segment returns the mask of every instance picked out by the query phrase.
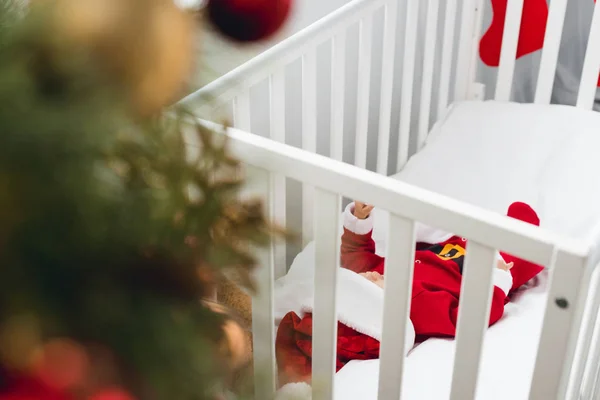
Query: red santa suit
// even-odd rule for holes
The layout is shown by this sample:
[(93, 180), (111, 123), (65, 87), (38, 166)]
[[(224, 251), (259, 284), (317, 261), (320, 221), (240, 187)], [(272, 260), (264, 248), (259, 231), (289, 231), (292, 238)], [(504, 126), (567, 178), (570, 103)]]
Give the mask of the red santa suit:
[[(417, 337), (455, 337), (463, 264), (467, 243), (466, 239), (452, 234), (417, 224), (416, 234), (417, 238), (417, 246), (415, 258), (410, 318), (413, 323)], [(354, 204), (352, 202), (346, 209), (344, 215), (344, 232), (342, 237), (341, 258), (341, 266), (358, 273), (374, 271), (384, 275), (384, 258), (375, 254), (375, 244), (372, 238), (373, 216), (360, 220), (353, 215)], [(510, 272), (495, 268), (493, 274), (493, 293), (490, 317), (490, 326), (501, 318), (510, 293), (531, 279), (541, 271), (543, 267), (511, 256), (504, 253), (498, 253), (496, 257), (514, 265)], [(510, 206), (507, 215), (539, 226), (539, 218), (533, 209), (526, 204), (517, 202)]]
[[(417, 245), (414, 269), (410, 317), (418, 340), (430, 337), (455, 337), (463, 262), (467, 243), (464, 238), (417, 224)], [(293, 382), (310, 382), (312, 350), (312, 314), (299, 315), (290, 311), (282, 320), (277, 331), (276, 350), (280, 386)], [(346, 208), (344, 215), (344, 229), (341, 248), (341, 266), (358, 273), (373, 271), (385, 275), (385, 259), (375, 254), (375, 244), (372, 238), (373, 216), (360, 220), (353, 215), (353, 203)], [(490, 326), (501, 318), (510, 293), (537, 275), (544, 267), (514, 257), (504, 253), (498, 253), (496, 257), (515, 263), (510, 272), (495, 268), (493, 274), (494, 289), (491, 308)], [(379, 358), (379, 341), (338, 322), (338, 333), (336, 370), (341, 369), (349, 360)], [(539, 226), (539, 220), (535, 212), (525, 203), (513, 203), (509, 208), (507, 215)]]

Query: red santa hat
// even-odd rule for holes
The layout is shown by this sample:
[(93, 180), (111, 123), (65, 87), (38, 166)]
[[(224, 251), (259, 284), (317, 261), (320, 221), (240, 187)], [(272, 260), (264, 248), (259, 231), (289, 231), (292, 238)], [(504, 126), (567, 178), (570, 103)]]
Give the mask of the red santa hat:
[[(499, 252), (507, 264), (513, 261), (514, 265), (510, 271), (513, 278), (513, 284), (511, 290), (512, 291), (518, 288), (526, 283), (542, 271), (544, 267), (502, 252)], [(528, 204), (521, 202), (513, 202), (510, 206), (507, 212), (507, 216), (538, 226), (540, 225), (540, 220), (537, 214)]]

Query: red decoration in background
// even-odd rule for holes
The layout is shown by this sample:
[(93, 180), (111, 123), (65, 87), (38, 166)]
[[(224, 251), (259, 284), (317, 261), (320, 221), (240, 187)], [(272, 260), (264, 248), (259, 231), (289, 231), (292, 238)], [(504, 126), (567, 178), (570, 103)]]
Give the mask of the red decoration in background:
[(43, 346), (38, 353), (33, 362), (33, 371), (36, 377), (48, 386), (60, 390), (67, 390), (82, 383), (86, 376), (90, 367), (88, 357), (84, 348), (79, 344), (68, 339), (54, 339)]
[(126, 392), (121, 389), (114, 387), (115, 388), (105, 389), (99, 392), (92, 396), (89, 400), (134, 400), (134, 398)]
[(22, 376), (11, 380), (7, 387), (0, 393), (0, 400), (73, 400), (71, 396), (62, 391), (52, 388), (36, 378)]
[(234, 40), (242, 42), (249, 42), (262, 40), (268, 38), (280, 29), (289, 16), (292, 5), (292, 0), (209, 0), (207, 6), (207, 14), (209, 19), (216, 28), (224, 35)]
[[(543, 45), (547, 18), (548, 14), (548, 6), (545, 0), (524, 0), (523, 11), (517, 50), (517, 59), (523, 56), (542, 49)], [(493, 67), (497, 67), (499, 63), (503, 32), (507, 7), (507, 0), (491, 0), (493, 12), (492, 21), (489, 28), (482, 37), (480, 41), (479, 49), (481, 60), (487, 65)]]
[[(548, 15), (548, 6), (545, 0), (524, 0), (523, 11), (517, 51), (517, 59), (523, 56), (542, 49), (543, 45), (547, 19)], [(503, 32), (507, 7), (507, 0), (491, 0), (493, 15), (491, 25), (480, 40), (479, 49), (480, 57), (483, 63), (491, 67), (497, 67), (499, 63), (502, 39)], [(600, 88), (600, 74), (596, 85)]]

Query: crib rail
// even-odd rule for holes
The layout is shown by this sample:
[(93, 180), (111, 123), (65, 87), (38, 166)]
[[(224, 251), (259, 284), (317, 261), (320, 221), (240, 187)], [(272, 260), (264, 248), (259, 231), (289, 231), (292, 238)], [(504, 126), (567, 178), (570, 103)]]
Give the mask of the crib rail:
[[(500, 249), (520, 257), (555, 268), (552, 280), (531, 394), (532, 399), (548, 400), (565, 387), (574, 351), (572, 338), (578, 328), (581, 317), (581, 293), (586, 292), (589, 246), (496, 214), (423, 190), (366, 170), (234, 129), (229, 129), (230, 146), (242, 161), (257, 170), (253, 179), (272, 211), (273, 200), (272, 179), (275, 174), (293, 178), (315, 187), (317, 200), (314, 214), (316, 255), (315, 295), (313, 361), (313, 399), (331, 399), (334, 388), (336, 321), (335, 287), (339, 255), (338, 220), (341, 196), (361, 199), (389, 211), (391, 216), (388, 238), (401, 245), (389, 247), (388, 262), (400, 267), (386, 274), (386, 286), (397, 290), (385, 290), (384, 313), (379, 394), (381, 398), (398, 398), (402, 388), (404, 330), (410, 304), (414, 233), (414, 220), (462, 235), (470, 240), (459, 307), (456, 355), (451, 400), (474, 398), (481, 349), (489, 315), (491, 283), (495, 249)], [(274, 254), (272, 246), (264, 253), (258, 275), (260, 292), (253, 304), (253, 323), (256, 336), (255, 361), (258, 371), (274, 372), (273, 285)], [(271, 398), (275, 385), (275, 377), (257, 375), (256, 398)], [(189, 139), (190, 146), (198, 145)]]

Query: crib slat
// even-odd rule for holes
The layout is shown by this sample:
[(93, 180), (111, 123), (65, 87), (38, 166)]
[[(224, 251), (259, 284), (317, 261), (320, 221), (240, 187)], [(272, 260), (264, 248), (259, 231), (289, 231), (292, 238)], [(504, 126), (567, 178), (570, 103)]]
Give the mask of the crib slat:
[(384, 175), (388, 175), (388, 166), (391, 114), (395, 57), (395, 50), (396, 44), (395, 39), (396, 33), (398, 4), (397, 0), (391, 0), (385, 4), (384, 11), (383, 45), (382, 52), (381, 90), (378, 139), (377, 162), (377, 172)]
[(570, 399), (578, 397), (580, 392), (583, 399), (591, 399), (591, 387), (593, 379), (590, 380), (590, 373), (595, 373), (594, 368), (598, 365), (594, 358), (600, 357), (600, 353), (596, 354), (599, 350), (596, 334), (600, 331), (595, 331), (600, 320), (598, 317), (598, 311), (600, 304), (600, 298), (598, 294), (600, 279), (600, 271), (596, 270), (592, 274), (589, 290), (581, 323), (581, 328), (578, 334), (577, 346), (575, 350), (574, 362), (571, 371), (566, 398)]
[(360, 20), (359, 47), (358, 79), (357, 98), (357, 113), (355, 151), (355, 165), (366, 169), (368, 126), (370, 85), (371, 65), (372, 31), (372, 15)]
[(346, 31), (344, 30), (335, 35), (332, 41), (332, 55), (331, 76), (332, 88), (331, 105), (332, 109), (331, 114), (331, 134), (330, 157), (339, 161), (343, 161), (343, 142), (344, 120), (345, 99), (344, 95), (345, 91), (346, 39)]
[[(258, 251), (258, 266), (255, 272), (255, 278), (258, 292), (252, 297), (252, 330), (254, 339), (253, 344), (254, 370), (263, 372), (254, 376), (255, 382), (255, 398), (273, 398), (275, 390), (275, 380), (276, 376), (275, 357), (274, 306), (274, 249), (272, 241), (266, 248)], [(272, 203), (270, 194), (272, 189), (272, 177), (268, 170), (248, 167), (248, 179), (253, 193), (265, 199), (267, 215), (273, 215)]]
[(550, 3), (548, 17), (542, 51), (540, 65), (534, 102), (538, 104), (549, 104), (551, 100), (551, 95), (554, 82), (556, 69), (566, 10), (568, 0), (552, 0)]
[(402, 385), (404, 360), (406, 352), (405, 345), (405, 335), (407, 322), (409, 317), (415, 249), (415, 224), (412, 220), (391, 214), (389, 224), (388, 243), (398, 243), (393, 246), (387, 246), (386, 264), (395, 266), (385, 270), (383, 325), (380, 353), (379, 383), (378, 394), (378, 399), (400, 399)]
[(315, 193), (316, 203), (314, 218), (315, 228), (315, 267), (313, 325), (312, 362), (312, 399), (328, 400), (333, 398), (337, 335), (337, 314), (336, 310), (337, 280), (337, 271), (339, 263), (340, 237), (338, 233), (338, 220), (340, 213), (340, 197), (336, 194), (317, 188)]
[(475, 27), (475, 21), (477, 5), (480, 0), (464, 0), (462, 9), (460, 27), (460, 32), (455, 79), (455, 86), (454, 101), (467, 100), (469, 93), (469, 86), (471, 82), (472, 75), (471, 66), (471, 54), (473, 50), (473, 39)]
[(468, 251), (465, 257), (464, 264), (463, 280), (460, 293), (459, 308), (456, 335), (456, 350), (454, 362), (450, 400), (475, 399), (478, 373), (484, 336), (488, 326), (492, 293), (492, 278), (496, 262), (496, 253), (493, 248), (482, 245), (475, 241), (469, 239), (468, 246)]
[(508, 0), (507, 9), (505, 20), (497, 79), (495, 94), (495, 100), (500, 101), (509, 101), (511, 96), (513, 79), (517, 50), (524, 0)]
[[(582, 324), (587, 327), (581, 329), (580, 337), (575, 359), (577, 360), (569, 385), (567, 393), (567, 398), (573, 398), (577, 391), (581, 386), (581, 399), (592, 399), (593, 388), (600, 364), (600, 318), (598, 318), (598, 312), (600, 304), (600, 297), (598, 292), (599, 286), (600, 271), (596, 270), (592, 276), (592, 286), (588, 295), (589, 307), (586, 307)], [(582, 378), (578, 377), (582, 374)]]
[(234, 126), (235, 128), (249, 132), (251, 131), (251, 125), (250, 102), (250, 96), (248, 91), (244, 91), (235, 98), (234, 107)]
[(439, 0), (428, 0), (425, 43), (425, 47), (422, 76), (421, 99), (419, 113), (418, 138), (417, 147), (419, 150), (424, 144), (429, 130), (430, 116), (434, 66), (437, 32), (437, 28), (439, 4)]
[(452, 67), (452, 61), (454, 46), (454, 42), (457, 8), (456, 0), (447, 0), (446, 3), (442, 52), (442, 57), (440, 69), (440, 77), (437, 114), (436, 119), (441, 117), (445, 111), (447, 107), (449, 99), (449, 86)]
[[(311, 152), (316, 153), (317, 139), (317, 125), (316, 114), (317, 110), (316, 75), (316, 49), (312, 48), (305, 53), (302, 58), (302, 143), (303, 149)], [(314, 188), (305, 184), (302, 191), (303, 216), (302, 231), (303, 245), (306, 245), (313, 238), (313, 220)]]
[(600, 2), (596, 2), (594, 8), (591, 27), (586, 51), (576, 106), (581, 108), (592, 109), (597, 88), (598, 78), (600, 71)]
[(581, 257), (559, 250), (556, 255), (555, 261), (551, 271), (551, 279), (535, 367), (533, 375), (529, 398), (533, 400), (544, 400), (552, 398), (563, 399), (567, 388), (567, 380), (571, 371), (571, 367), (574, 357), (577, 334), (582, 320), (585, 301), (592, 270), (588, 265), (588, 261), (585, 257)]
[[(269, 79), (270, 87), (270, 137), (274, 140), (285, 144), (285, 72), (282, 70), (271, 75)], [(273, 215), (274, 220), (282, 226), (286, 226), (286, 177), (280, 174), (275, 174), (272, 193)], [(286, 254), (286, 244), (282, 243), (275, 246), (275, 277), (276, 279), (282, 276), (287, 272), (286, 267), (287, 263)]]
[(401, 98), (400, 119), (398, 149), (398, 154), (397, 171), (400, 171), (408, 159), (408, 150), (410, 135), (411, 116), (413, 92), (414, 71), (416, 52), (417, 30), (419, 15), (419, 0), (407, 0), (406, 17), (405, 23), (406, 25), (403, 61), (403, 69)]
[(596, 399), (600, 398), (600, 364), (598, 364), (594, 382), (593, 386), (593, 390), (592, 390), (590, 399)]

